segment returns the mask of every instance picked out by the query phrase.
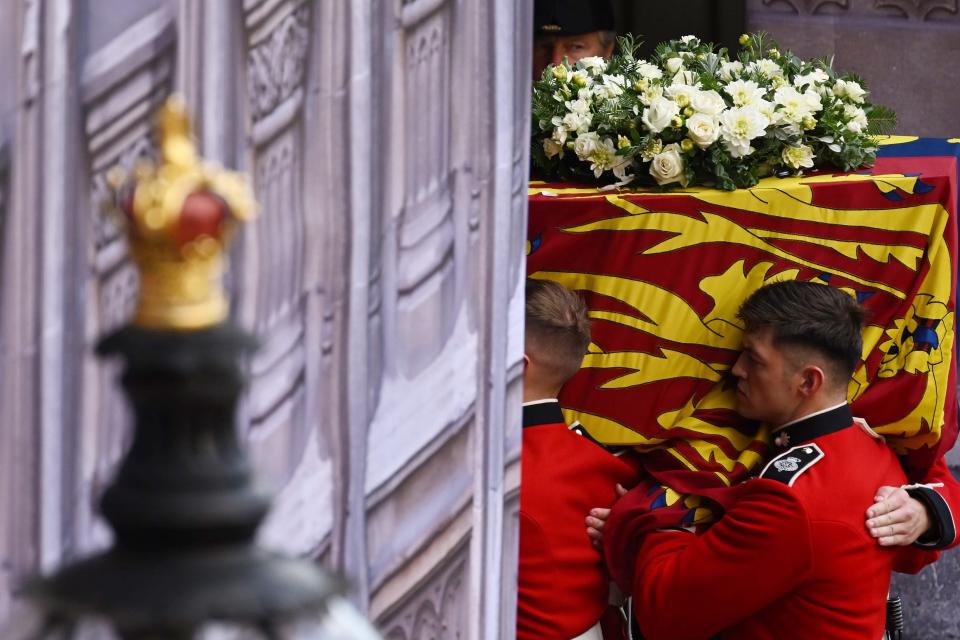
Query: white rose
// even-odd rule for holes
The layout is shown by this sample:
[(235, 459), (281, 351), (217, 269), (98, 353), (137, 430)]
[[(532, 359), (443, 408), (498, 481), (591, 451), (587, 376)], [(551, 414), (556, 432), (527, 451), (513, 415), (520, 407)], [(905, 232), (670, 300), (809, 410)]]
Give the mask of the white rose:
[(812, 114), (822, 110), (822, 103), (820, 95), (816, 91), (809, 89), (802, 94), (807, 103), (808, 108)]
[(574, 151), (580, 160), (588, 161), (600, 144), (599, 137), (596, 132), (590, 132), (579, 135), (574, 142)]
[(607, 67), (607, 63), (602, 56), (589, 56), (579, 59), (576, 64), (580, 69), (585, 69), (595, 76), (603, 73)]
[(670, 125), (672, 119), (679, 114), (679, 106), (673, 101), (663, 97), (658, 97), (653, 99), (649, 107), (643, 110), (642, 121), (651, 132), (658, 133)]
[(866, 92), (859, 83), (849, 81), (846, 88), (848, 97), (854, 102), (858, 104), (863, 104)]
[(865, 113), (862, 108), (851, 105), (844, 105), (844, 114), (847, 119), (847, 129), (855, 133), (862, 133), (868, 126), (868, 120)]
[(698, 91), (692, 96), (690, 104), (696, 112), (707, 114), (713, 116), (717, 116), (726, 108), (726, 104), (722, 96), (713, 89), (708, 91)]
[(565, 102), (565, 107), (572, 113), (584, 115), (588, 114), (590, 111), (590, 103), (585, 99), (577, 97), (579, 99)]
[(551, 158), (561, 153), (563, 146), (552, 139), (548, 138), (543, 140), (543, 147), (545, 155), (549, 158)]
[(609, 98), (613, 98), (622, 95), (626, 81), (624, 75), (603, 75), (601, 84), (595, 86), (594, 90), (597, 95), (601, 95), (599, 89), (603, 90), (602, 97)]
[(702, 113), (698, 113), (686, 120), (686, 124), (688, 131), (688, 136), (700, 149), (705, 149), (718, 140), (720, 133), (720, 129), (717, 120), (712, 116)]
[(857, 83), (853, 81), (838, 80), (834, 87), (834, 93), (837, 97), (846, 98), (855, 103), (859, 104), (864, 102), (865, 90)]
[(759, 101), (763, 99), (765, 92), (755, 81), (749, 80), (736, 80), (729, 83), (724, 90), (731, 98), (735, 106), (740, 107), (755, 105)]
[(762, 59), (753, 62), (748, 65), (748, 69), (756, 71), (770, 79), (783, 76), (783, 70), (775, 61), (768, 59)]
[(672, 75), (675, 74), (683, 68), (683, 59), (680, 57), (671, 57), (666, 61), (665, 66), (666, 70)]
[(680, 38), (680, 41), (689, 46), (693, 42), (695, 45), (698, 40), (696, 36), (692, 35), (685, 35)]
[(786, 146), (781, 153), (781, 157), (785, 165), (794, 169), (805, 168), (812, 168), (814, 164), (814, 156), (812, 147), (803, 144), (796, 146)]
[(562, 145), (566, 142), (568, 131), (566, 127), (562, 124), (562, 120), (556, 117), (553, 120), (557, 121), (551, 137), (558, 144)]
[(814, 70), (806, 74), (796, 76), (793, 81), (793, 84), (800, 89), (809, 85), (814, 87), (827, 81), (829, 77), (822, 69), (815, 69)]
[(739, 107), (726, 110), (720, 117), (721, 136), (724, 141), (724, 145), (733, 158), (737, 158), (749, 155), (755, 150), (750, 144), (751, 140), (764, 135), (766, 127), (769, 123), (769, 119), (757, 109), (752, 107)]
[(655, 80), (663, 77), (663, 72), (658, 66), (645, 62), (640, 62), (637, 67), (637, 71), (641, 77), (650, 80)]
[(719, 77), (725, 82), (730, 82), (736, 74), (738, 76), (743, 70), (743, 64), (739, 61), (732, 61), (730, 62), (726, 62), (721, 65)]
[(680, 148), (678, 144), (674, 143), (665, 147), (662, 152), (654, 156), (650, 164), (649, 172), (659, 185), (663, 185), (678, 182), (683, 186), (687, 186), (687, 182), (684, 170), (684, 162), (680, 152)]
[(592, 115), (574, 112), (570, 112), (565, 115), (562, 120), (562, 125), (566, 127), (569, 131), (573, 131), (582, 134), (587, 131), (592, 123)]

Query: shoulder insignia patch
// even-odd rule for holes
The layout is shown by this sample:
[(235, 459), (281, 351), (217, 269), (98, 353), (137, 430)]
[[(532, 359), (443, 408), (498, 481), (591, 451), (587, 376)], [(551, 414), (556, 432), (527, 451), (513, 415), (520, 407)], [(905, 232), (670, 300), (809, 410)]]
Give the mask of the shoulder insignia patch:
[(759, 477), (775, 480), (783, 483), (791, 487), (798, 477), (819, 461), (824, 458), (825, 454), (814, 442), (794, 447), (773, 458), (760, 473)]

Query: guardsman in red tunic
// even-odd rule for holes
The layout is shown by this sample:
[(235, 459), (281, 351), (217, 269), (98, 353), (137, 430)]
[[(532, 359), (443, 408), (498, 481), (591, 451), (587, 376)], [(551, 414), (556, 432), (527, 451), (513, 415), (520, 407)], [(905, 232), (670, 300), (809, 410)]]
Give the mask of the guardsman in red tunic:
[(517, 639), (531, 640), (601, 639), (599, 620), (608, 607), (609, 579), (600, 553), (586, 533), (585, 519), (593, 507), (605, 507), (614, 503), (616, 483), (628, 483), (636, 474), (634, 467), (591, 439), (582, 429), (567, 427), (556, 396), (562, 386), (578, 369), (590, 340), (586, 305), (577, 294), (552, 281), (528, 280), (526, 292), (526, 317), (523, 424), (520, 500), (520, 534)]
[[(900, 487), (907, 480), (894, 453), (865, 425), (854, 421), (846, 401), (847, 384), (861, 353), (862, 310), (850, 296), (834, 288), (809, 282), (787, 281), (763, 286), (741, 306), (740, 315), (746, 326), (743, 351), (731, 371), (737, 379), (738, 413), (776, 426), (773, 437), (780, 450), (757, 477), (735, 488), (722, 519), (700, 536), (684, 531), (660, 531), (645, 534), (633, 565), (632, 593), (639, 625), (648, 640), (706, 639), (715, 636), (745, 640), (776, 638), (781, 640), (818, 638), (875, 640), (883, 636), (885, 601), (898, 548), (879, 545), (864, 524), (864, 506), (874, 501), (879, 486)], [(630, 508), (630, 494), (615, 506), (605, 529), (614, 547), (630, 525), (619, 516)]]

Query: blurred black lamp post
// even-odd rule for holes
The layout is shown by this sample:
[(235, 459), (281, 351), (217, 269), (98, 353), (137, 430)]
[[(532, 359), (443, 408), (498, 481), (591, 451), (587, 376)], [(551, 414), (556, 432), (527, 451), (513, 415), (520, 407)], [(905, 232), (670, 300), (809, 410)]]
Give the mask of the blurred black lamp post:
[(252, 217), (253, 201), (241, 177), (200, 162), (195, 153), (185, 112), (179, 103), (171, 100), (159, 113), (161, 162), (157, 168), (143, 168), (119, 191), (118, 205), (126, 217), (131, 254), (142, 277), (140, 297), (134, 322), (101, 340), (98, 355), (122, 357), (125, 367), (122, 382), (136, 418), (132, 447), (101, 501), (101, 511), (116, 535), (112, 548), (27, 584), (23, 592), (39, 609), (45, 622), (37, 637), (100, 637), (103, 633), (126, 640), (182, 640), (207, 637), (271, 638), (378, 638), (374, 630), (339, 596), (341, 584), (312, 562), (265, 551), (254, 544), (255, 532), (270, 506), (269, 496), (258, 486), (235, 430), (235, 409), (244, 381), (238, 362), (255, 347), (253, 339), (227, 322), (228, 302), (222, 288), (226, 244), (237, 223)]

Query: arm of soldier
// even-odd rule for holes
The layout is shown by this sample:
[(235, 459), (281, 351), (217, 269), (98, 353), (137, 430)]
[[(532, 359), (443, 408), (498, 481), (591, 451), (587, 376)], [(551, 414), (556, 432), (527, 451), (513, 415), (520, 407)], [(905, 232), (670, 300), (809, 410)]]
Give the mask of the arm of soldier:
[(882, 546), (907, 545), (915, 544), (921, 548), (933, 550), (954, 547), (959, 541), (954, 514), (960, 507), (960, 485), (950, 472), (942, 456), (927, 472), (918, 485), (908, 485), (902, 488), (890, 487), (879, 487), (876, 498), (876, 503), (867, 510), (867, 528)]
[(794, 496), (790, 488), (772, 481), (754, 480), (732, 508), (706, 533), (698, 535), (682, 531), (663, 531), (646, 535), (637, 557), (632, 592), (637, 618), (647, 640), (678, 640), (710, 637), (770, 605), (804, 579), (814, 565), (810, 528), (804, 507)]
[[(593, 546), (598, 549), (602, 548), (603, 531), (607, 520), (611, 512), (611, 508), (603, 508), (598, 507), (591, 509), (586, 518), (585, 522), (587, 529), (587, 534), (591, 539)], [(615, 488), (617, 499), (621, 498), (627, 493), (627, 489), (618, 483)]]

